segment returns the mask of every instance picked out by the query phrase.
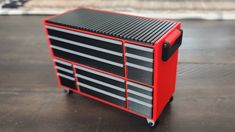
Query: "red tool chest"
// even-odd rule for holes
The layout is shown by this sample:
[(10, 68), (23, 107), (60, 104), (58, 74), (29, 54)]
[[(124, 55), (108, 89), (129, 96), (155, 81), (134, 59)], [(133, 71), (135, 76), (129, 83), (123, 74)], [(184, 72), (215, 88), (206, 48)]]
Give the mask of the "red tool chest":
[(154, 126), (159, 116), (168, 102), (172, 100), (175, 89), (178, 53), (178, 49), (182, 41), (182, 34), (181, 25), (179, 22), (141, 17), (81, 7), (76, 9), (68, 11), (62, 14), (50, 17), (44, 19), (44, 26), (54, 66), (58, 80), (58, 84), (64, 88), (68, 94), (75, 92), (118, 108), (145, 118), (150, 126)]

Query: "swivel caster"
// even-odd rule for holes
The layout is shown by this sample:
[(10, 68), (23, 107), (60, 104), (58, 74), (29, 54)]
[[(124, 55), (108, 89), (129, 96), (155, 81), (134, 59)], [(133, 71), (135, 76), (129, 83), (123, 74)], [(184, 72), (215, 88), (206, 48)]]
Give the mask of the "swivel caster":
[(150, 119), (146, 119), (148, 124), (150, 128), (154, 128), (156, 125), (158, 121), (155, 121)]
[(168, 102), (169, 103), (170, 103), (175, 99), (173, 98), (175, 97), (171, 96)]
[(64, 91), (67, 96), (69, 96), (73, 94), (73, 91), (66, 88), (65, 87)]

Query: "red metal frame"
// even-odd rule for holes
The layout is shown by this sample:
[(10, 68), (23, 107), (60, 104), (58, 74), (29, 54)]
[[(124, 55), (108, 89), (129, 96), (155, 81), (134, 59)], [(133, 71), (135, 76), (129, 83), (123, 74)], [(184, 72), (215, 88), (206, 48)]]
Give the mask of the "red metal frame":
[(157, 120), (163, 110), (165, 106), (168, 102), (170, 98), (173, 94), (175, 89), (176, 76), (176, 72), (178, 59), (178, 50), (175, 52), (167, 62), (165, 62), (161, 59), (162, 55), (162, 47), (165, 41), (168, 40), (170, 43), (172, 45), (174, 41), (178, 38), (180, 34), (174, 36), (176, 37), (172, 38), (168, 38), (168, 36), (172, 36), (172, 33), (176, 31), (179, 31), (181, 27), (181, 23), (177, 23), (174, 28), (173, 28), (159, 40), (155, 42), (156, 47), (155, 45), (154, 52), (155, 50), (154, 59), (154, 94), (153, 92), (154, 98), (153, 116), (153, 120)]
[(77, 82), (79, 82), (77, 76), (76, 77), (76, 72), (75, 65), (72, 65), (75, 79), (75, 85), (77, 89), (78, 92), (80, 92), (80, 89), (78, 84), (77, 86)]
[[(119, 13), (111, 11), (104, 11), (86, 7), (79, 7), (72, 10), (70, 10), (61, 14), (56, 15), (44, 18), (43, 20), (43, 24), (47, 39), (49, 48), (50, 48), (50, 53), (53, 60), (53, 65), (56, 72), (57, 72), (55, 65), (54, 59), (62, 60), (72, 64), (76, 81), (78, 82), (76, 75), (76, 71), (74, 65), (80, 66), (100, 72), (113, 76), (124, 79), (126, 87), (126, 108), (117, 105), (109, 102), (87, 94), (80, 91), (78, 86), (76, 83), (77, 90), (72, 89), (61, 84), (59, 76), (56, 74), (59, 86), (67, 88), (77, 93), (99, 101), (112, 106), (126, 111), (137, 115), (144, 118), (149, 118), (145, 116), (132, 111), (129, 111), (128, 107), (128, 103), (127, 96), (128, 98), (127, 89), (127, 81), (135, 82), (148, 87), (153, 88), (153, 111), (152, 115), (154, 115), (149, 119), (156, 121), (163, 110), (168, 101), (170, 97), (174, 93), (175, 89), (176, 73), (178, 57), (178, 51), (175, 52), (167, 62), (162, 61), (161, 57), (162, 51), (162, 46), (166, 40), (172, 44), (180, 34), (176, 32), (181, 28), (181, 24), (178, 22), (165, 34), (158, 40), (157, 40), (153, 46), (147, 45), (140, 43), (128, 40), (117, 38), (110, 36), (95, 33), (83, 30), (68, 27), (49, 23), (46, 22), (46, 20), (53, 18), (80, 8), (84, 8), (98, 11), (107, 12), (118, 14), (126, 15), (128, 14)], [(50, 47), (51, 43), (48, 37), (48, 32), (46, 29), (47, 25), (74, 31), (92, 35), (121, 41), (123, 46), (124, 68), (124, 77), (98, 69), (81, 64), (60, 58), (53, 55), (52, 48)], [(154, 71), (153, 78), (154, 82), (153, 86), (134, 80), (128, 78), (127, 76), (126, 59), (125, 54), (126, 52), (125, 47), (125, 43), (129, 43), (146, 47), (154, 49), (154, 65), (153, 67)], [(149, 19), (154, 19), (152, 18), (148, 18), (144, 17), (136, 16), (137, 17)], [(153, 20), (159, 20), (158, 18)], [(136, 15), (131, 15), (134, 16)], [(171, 20), (166, 20), (169, 21)]]
[(125, 86), (126, 90), (125, 88), (126, 96), (126, 107), (128, 110), (128, 98), (127, 100), (128, 96), (128, 90), (127, 92), (128, 88), (127, 85), (127, 81), (128, 77), (127, 79), (127, 73), (126, 62), (126, 58), (125, 53), (126, 55), (125, 41), (122, 41), (123, 55), (124, 64), (123, 62), (124, 66), (124, 74), (125, 82)]

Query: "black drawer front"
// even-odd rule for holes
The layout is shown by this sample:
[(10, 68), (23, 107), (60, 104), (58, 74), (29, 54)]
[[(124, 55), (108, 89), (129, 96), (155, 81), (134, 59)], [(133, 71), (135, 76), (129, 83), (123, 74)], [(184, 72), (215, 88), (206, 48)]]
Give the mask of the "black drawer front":
[(120, 56), (115, 55), (94, 50), (82, 47), (77, 46), (75, 45), (71, 45), (64, 42), (59, 41), (51, 39), (51, 44), (55, 46), (70, 50), (87, 55), (93, 56), (104, 59), (110, 61), (116, 62), (120, 64), (123, 63), (123, 58), (122, 53), (119, 54)]
[(124, 80), (119, 78), (108, 75), (97, 71), (92, 70), (79, 66), (75, 66), (76, 70), (76, 73), (84, 76), (98, 80), (112, 85), (119, 87), (124, 89), (125, 85)]
[(148, 117), (152, 117), (152, 113), (153, 95), (153, 89), (136, 83), (130, 82), (129, 81), (127, 82), (128, 86), (128, 108), (132, 111), (136, 112), (140, 114)]
[(108, 86), (104, 84), (102, 83), (104, 82), (99, 83), (99, 81), (88, 78), (85, 76), (84, 76), (77, 74), (77, 77), (80, 83), (87, 84), (92, 87), (94, 87), (104, 91), (106, 91), (113, 94), (123, 97), (125, 97), (125, 91), (121, 91), (116, 89), (111, 88)]
[(145, 83), (151, 85), (152, 85), (152, 72), (148, 72), (143, 70), (138, 69), (140, 68), (136, 68), (128, 66), (127, 65), (128, 77), (128, 78), (134, 80)]
[(138, 103), (128, 100), (129, 110), (131, 110), (140, 114), (151, 118), (152, 116), (152, 108), (151, 108), (141, 105)]
[(72, 64), (69, 63), (61, 60), (55, 59), (54, 61), (56, 65), (55, 67), (57, 71), (57, 75), (59, 76), (61, 85), (66, 86), (73, 89), (76, 89), (76, 83), (74, 75), (74, 70), (73, 72)]
[(55, 27), (47, 26), (48, 31), (50, 40), (52, 45), (51, 46), (52, 49), (55, 56), (59, 57), (80, 63), (89, 66), (106, 71), (112, 73), (122, 76), (124, 76), (123, 59), (123, 52), (122, 45), (121, 41), (118, 41), (100, 37), (86, 34), (69, 30), (57, 28)]
[(110, 102), (121, 106), (125, 106), (126, 98), (125, 87), (125, 83), (124, 79), (123, 79), (108, 75), (107, 74), (96, 71), (79, 66), (75, 66), (76, 70), (76, 75), (78, 82), (79, 83), (77, 83), (81, 91), (94, 96)]
[(55, 59), (54, 61), (56, 65), (56, 66), (61, 67), (65, 69), (70, 70), (72, 71), (73, 69), (72, 64), (69, 63), (61, 60)]
[(80, 91), (87, 94), (91, 95), (98, 98), (112, 103), (120, 106), (125, 107), (126, 105), (126, 101), (125, 101), (118, 99), (112, 97), (98, 92), (93, 90), (91, 90), (86, 87), (80, 86), (79, 84)]
[[(134, 98), (135, 99), (140, 100), (146, 103), (151, 104), (152, 104), (152, 99), (146, 98), (145, 96), (141, 96), (141, 93), (140, 95), (136, 94), (135, 95), (135, 90), (134, 93), (130, 93), (134, 91), (129, 90), (128, 93), (128, 97)], [(147, 97), (148, 97), (148, 96), (147, 95)]]
[(149, 48), (148, 48), (141, 46), (131, 44), (127, 43), (125, 44), (126, 46), (126, 52), (129, 53), (138, 55), (142, 55), (143, 57), (152, 58), (153, 58), (153, 53), (151, 49)]
[(152, 89), (148, 87), (135, 83), (129, 81), (127, 82), (128, 86), (128, 89), (135, 91), (140, 93), (145, 94), (149, 96), (152, 96)]
[(121, 46), (121, 42), (119, 41), (105, 38), (92, 35), (90, 35), (74, 31), (59, 28), (55, 27), (47, 26), (46, 27), (48, 30), (48, 35), (51, 36), (52, 36), (65, 39), (67, 40), (71, 40), (71, 41), (83, 43), (87, 45), (96, 47), (109, 50), (112, 51), (118, 52), (122, 53), (123, 51), (122, 47)]
[(129, 79), (135, 80), (149, 85), (153, 85), (153, 54), (154, 50), (151, 48), (149, 48), (132, 44), (126, 43), (125, 45), (126, 51), (126, 55), (125, 53), (126, 58), (127, 74)]
[(65, 49), (59, 50), (58, 50), (52, 47), (53, 53), (56, 57), (64, 58), (65, 59), (79, 63), (88, 65), (89, 66), (99, 69), (115, 74), (122, 76), (124, 75), (123, 71), (124, 71), (122, 67), (119, 67), (115, 66), (105, 63), (95, 60), (87, 60), (87, 58), (75, 55), (73, 52), (61, 51)]
[(77, 89), (76, 86), (75, 80), (71, 80), (61, 76), (58, 77), (60, 77), (61, 85), (66, 86), (68, 87), (76, 90)]

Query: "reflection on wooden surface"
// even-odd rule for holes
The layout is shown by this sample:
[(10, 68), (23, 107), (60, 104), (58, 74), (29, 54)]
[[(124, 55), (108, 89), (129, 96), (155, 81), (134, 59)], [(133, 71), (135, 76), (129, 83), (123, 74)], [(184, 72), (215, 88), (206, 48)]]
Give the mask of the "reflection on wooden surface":
[[(61, 89), (57, 88), (54, 71), (53, 71), (46, 40), (45, 40), (41, 22), (42, 17), (26, 16), (0, 16), (0, 45), (1, 43), (0, 53), (0, 131), (74, 131), (80, 131), (84, 132), (89, 131), (145, 131), (149, 130), (145, 120), (139, 117), (97, 102), (78, 95), (70, 97), (66, 97)], [(162, 114), (159, 125), (155, 131), (181, 132), (183, 131), (198, 132), (208, 132), (235, 131), (235, 58), (235, 21), (195, 21), (190, 20), (183, 21), (184, 37), (182, 46), (180, 46), (177, 85), (175, 99)]]

